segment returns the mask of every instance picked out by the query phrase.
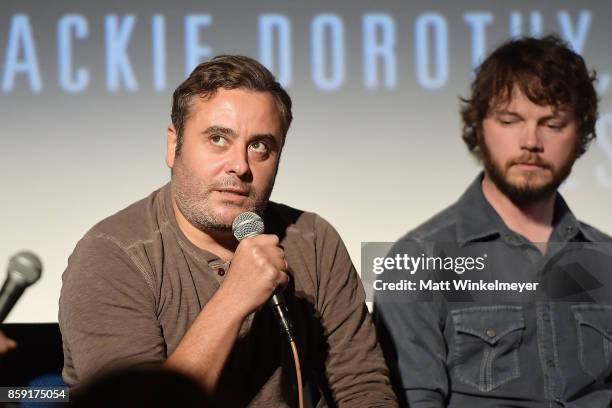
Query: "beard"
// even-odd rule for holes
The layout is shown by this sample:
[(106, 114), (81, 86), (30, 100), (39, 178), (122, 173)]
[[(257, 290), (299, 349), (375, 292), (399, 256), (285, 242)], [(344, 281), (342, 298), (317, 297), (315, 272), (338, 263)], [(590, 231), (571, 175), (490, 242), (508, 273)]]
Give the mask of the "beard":
[[(229, 175), (209, 182), (200, 179), (189, 169), (184, 166), (181, 160), (177, 158), (172, 172), (171, 187), (177, 206), (185, 218), (198, 229), (204, 232), (208, 231), (231, 232), (233, 219), (240, 213), (248, 211), (254, 212), (261, 216), (267, 205), (274, 182), (274, 178), (264, 192), (256, 192), (251, 185)], [(239, 205), (234, 202), (226, 200), (220, 200), (215, 203), (211, 196), (217, 189), (234, 188), (247, 192), (245, 201)], [(228, 219), (227, 211), (233, 209), (238, 210), (234, 216)]]
[[(574, 149), (566, 160), (557, 167), (541, 158), (538, 153), (526, 152), (520, 156), (509, 160), (505, 163), (500, 163), (493, 158), (482, 137), (479, 143), (482, 154), (483, 165), (486, 173), (499, 190), (515, 204), (519, 206), (528, 205), (549, 197), (554, 194), (562, 183), (570, 174), (574, 163), (578, 156), (578, 148)], [(513, 180), (509, 173), (512, 167), (520, 163), (526, 163), (539, 166), (541, 170), (533, 171), (525, 171), (519, 176), (522, 180)]]

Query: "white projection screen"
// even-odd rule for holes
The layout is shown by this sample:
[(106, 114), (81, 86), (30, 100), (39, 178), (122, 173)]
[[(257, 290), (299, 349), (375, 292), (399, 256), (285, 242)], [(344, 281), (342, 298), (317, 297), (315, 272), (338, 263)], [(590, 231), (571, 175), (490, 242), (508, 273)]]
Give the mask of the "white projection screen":
[(575, 49), (599, 75), (598, 90), (601, 99), (597, 138), (561, 190), (578, 217), (610, 234), (612, 230), (612, 104), (610, 93), (612, 69), (612, 4), (608, 1), (489, 2), (370, 1), (109, 1), (6, 1), (0, 2), (0, 86), (2, 199), (0, 205), (0, 260), (3, 269), (12, 255), (22, 249), (33, 250), (45, 263), (42, 279), (28, 290), (10, 314), (7, 322), (56, 322), (61, 276), (76, 242), (91, 226), (168, 182), (170, 173), (164, 162), (165, 130), (169, 122), (172, 91), (198, 62), (219, 54), (244, 54), (258, 59), (272, 70), (293, 97), (295, 118), (287, 139), (272, 200), (321, 214), (339, 230), (358, 269), (361, 241), (392, 241), (456, 200), (480, 170), (460, 139), (459, 97), (466, 96), (474, 68), (488, 52), (511, 36), (557, 33)]

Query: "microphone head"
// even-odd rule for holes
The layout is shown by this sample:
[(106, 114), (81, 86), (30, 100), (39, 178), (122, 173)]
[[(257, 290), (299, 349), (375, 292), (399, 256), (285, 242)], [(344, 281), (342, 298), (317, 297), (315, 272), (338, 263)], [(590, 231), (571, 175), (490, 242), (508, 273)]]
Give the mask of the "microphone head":
[(258, 214), (251, 212), (245, 212), (238, 215), (233, 222), (232, 226), (232, 230), (234, 235), (238, 241), (240, 241), (248, 237), (259, 235), (263, 233), (265, 229), (263, 220)]
[(28, 251), (23, 251), (16, 254), (10, 258), (8, 266), (8, 272), (9, 276), (20, 281), (23, 285), (28, 286), (34, 283), (40, 278), (42, 270), (42, 263), (38, 256)]

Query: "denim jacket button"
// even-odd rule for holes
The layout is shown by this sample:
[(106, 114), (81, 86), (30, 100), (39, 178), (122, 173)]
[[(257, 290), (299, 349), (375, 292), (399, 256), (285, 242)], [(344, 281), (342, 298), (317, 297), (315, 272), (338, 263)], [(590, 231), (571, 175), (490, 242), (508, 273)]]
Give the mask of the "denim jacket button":
[(492, 329), (488, 329), (486, 332), (486, 335), (491, 338), (495, 337), (497, 333), (496, 332), (496, 331)]

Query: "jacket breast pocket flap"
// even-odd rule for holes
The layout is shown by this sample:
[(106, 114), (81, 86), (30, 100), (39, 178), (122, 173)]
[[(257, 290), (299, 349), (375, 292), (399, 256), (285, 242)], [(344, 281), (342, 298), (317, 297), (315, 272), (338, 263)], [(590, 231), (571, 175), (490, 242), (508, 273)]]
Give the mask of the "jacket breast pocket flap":
[(520, 376), (520, 371), (518, 353), (525, 327), (522, 306), (502, 305), (489, 305), (453, 310), (451, 314), (454, 326), (454, 341), (451, 350), (452, 355), (451, 364), (453, 371), (459, 380), (484, 392), (491, 391), (507, 382)]

